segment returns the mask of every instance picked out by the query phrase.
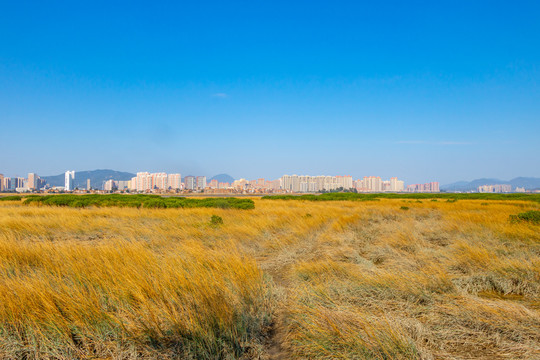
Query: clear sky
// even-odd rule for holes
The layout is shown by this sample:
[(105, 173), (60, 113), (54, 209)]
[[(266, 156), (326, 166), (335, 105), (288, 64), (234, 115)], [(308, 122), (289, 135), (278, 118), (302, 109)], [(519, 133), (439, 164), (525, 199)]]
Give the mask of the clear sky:
[(41, 175), (54, 175), (69, 169), (86, 170), (109, 168), (122, 171), (161, 171), (210, 176), (225, 172), (236, 178), (276, 178), (285, 173), (399, 177), (409, 183), (437, 180), (442, 183), (486, 177), (540, 176), (540, 2), (536, 1), (308, 1), (173, 1), (169, 2), (105, 1), (3, 1), (0, 5), (0, 173), (13, 176), (34, 171)]

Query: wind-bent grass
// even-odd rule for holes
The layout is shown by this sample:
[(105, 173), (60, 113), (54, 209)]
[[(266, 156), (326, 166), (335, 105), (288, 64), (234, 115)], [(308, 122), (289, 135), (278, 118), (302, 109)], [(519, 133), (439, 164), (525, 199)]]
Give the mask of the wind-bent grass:
[[(1, 271), (3, 279), (0, 289), (0, 318), (4, 319), (1, 330), (0, 349), (14, 349), (17, 358), (50, 357), (77, 358), (87, 354), (105, 355), (113, 351), (121, 351), (133, 354), (141, 353), (149, 355), (155, 353), (191, 355), (200, 358), (212, 358), (217, 354), (241, 355), (245, 350), (246, 344), (256, 339), (270, 316), (266, 301), (268, 290), (260, 272), (252, 261), (201, 248), (199, 244), (190, 244), (177, 249), (183, 256), (168, 254), (161, 256), (144, 244), (123, 242), (119, 240), (98, 245), (82, 247), (71, 244), (24, 244), (7, 240), (3, 242), (0, 251), (5, 259)], [(14, 354), (3, 354), (3, 359)], [(112, 350), (107, 344), (112, 342)]]
[[(377, 201), (273, 201), (254, 199), (255, 209), (189, 208), (152, 209), (148, 208), (27, 206), (17, 199), (0, 203), (0, 359), (139, 358), (199, 358), (366, 359), (504, 358), (536, 359), (540, 351), (540, 225), (532, 221), (512, 221), (510, 216), (540, 209), (536, 202), (516, 200), (417, 201), (413, 199), (381, 199)], [(212, 217), (223, 219), (218, 226), (211, 222)]]
[(91, 356), (123, 358), (235, 358), (250, 352), (259, 353), (261, 334), (271, 319), (270, 287), (254, 260), (242, 255), (235, 244), (225, 239), (216, 243), (206, 245), (200, 241), (188, 239), (176, 240), (170, 235), (183, 233), (181, 229), (173, 229), (174, 222), (163, 221), (157, 210), (140, 211), (125, 209), (120, 217), (113, 211), (37, 208), (16, 206), (0, 213), (0, 359), (71, 359)]

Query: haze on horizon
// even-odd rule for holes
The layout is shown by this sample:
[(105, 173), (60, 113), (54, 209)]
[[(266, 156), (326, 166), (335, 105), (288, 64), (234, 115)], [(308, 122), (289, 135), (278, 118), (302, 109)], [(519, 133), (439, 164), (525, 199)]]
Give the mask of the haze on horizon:
[(4, 2), (0, 16), (0, 171), (10, 176), (35, 172), (41, 175), (54, 175), (69, 170), (165, 171), (208, 176), (226, 172), (237, 178), (277, 178), (286, 173), (398, 177), (409, 183), (439, 180), (441, 184), (484, 177), (507, 179), (519, 176), (540, 176), (540, 88), (540, 3), (531, 0), (515, 3), (489, 1), (438, 3), (393, 1), (382, 4), (351, 2), (224, 2), (144, 4), (140, 2), (84, 2)]

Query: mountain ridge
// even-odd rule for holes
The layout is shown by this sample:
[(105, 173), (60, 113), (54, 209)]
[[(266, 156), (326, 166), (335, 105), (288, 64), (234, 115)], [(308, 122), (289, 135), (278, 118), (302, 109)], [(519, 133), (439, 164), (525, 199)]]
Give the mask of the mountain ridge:
[(208, 181), (214, 180), (218, 180), (218, 182), (231, 183), (235, 180), (233, 177), (228, 174), (219, 174), (214, 176)]
[(493, 178), (483, 178), (477, 179), (470, 181), (460, 181), (449, 184), (443, 185), (441, 186), (441, 190), (450, 191), (469, 191), (476, 190), (479, 186), (484, 185), (507, 184), (511, 185), (513, 190), (517, 187), (523, 187), (527, 190), (531, 190), (540, 188), (540, 178), (532, 177), (517, 177), (510, 180), (504, 180)]

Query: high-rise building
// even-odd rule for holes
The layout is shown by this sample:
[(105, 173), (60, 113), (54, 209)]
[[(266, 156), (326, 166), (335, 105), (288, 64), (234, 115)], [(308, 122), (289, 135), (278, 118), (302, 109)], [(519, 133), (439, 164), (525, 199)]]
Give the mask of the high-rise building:
[(46, 180), (39, 177), (38, 176), (38, 181), (37, 188), (40, 189), (44, 189), (47, 184)]
[(13, 191), (17, 189), (15, 188), (22, 187), (23, 185), (23, 178), (15, 177), (13, 178), (11, 178), (10, 185), (10, 186), (9, 190)]
[[(441, 191), (439, 189), (439, 182), (432, 182), (428, 183), (430, 184), (430, 191), (433, 192), (437, 192)], [(511, 186), (510, 189), (507, 191), (510, 192), (511, 190)]]
[(390, 191), (395, 192), (399, 192), (404, 190), (404, 182), (400, 180), (399, 181), (397, 177), (392, 177), (390, 180)]
[(292, 189), (292, 181), (291, 176), (287, 175), (282, 175), (280, 183), (281, 189), (288, 191), (291, 191)]
[(292, 190), (294, 192), (299, 192), (300, 190), (300, 177), (297, 175), (295, 174), (291, 176)]
[(173, 190), (177, 190), (181, 189), (182, 185), (181, 187), (182, 180), (181, 182), (181, 174), (177, 173), (178, 174), (169, 174), (168, 177), (168, 188), (172, 189)]
[(164, 190), (168, 189), (168, 177), (166, 173), (155, 173), (151, 174), (152, 178), (152, 182), (153, 184), (152, 188), (161, 189), (159, 190)]
[(130, 188), (130, 181), (128, 180), (121, 180), (117, 181), (114, 181), (114, 184), (117, 190), (125, 190)]
[(398, 185), (397, 184), (398, 181), (397, 177), (392, 177), (390, 180), (390, 191), (394, 191), (392, 192), (398, 191), (397, 188)]
[(23, 188), (25, 185), (26, 180), (23, 178), (17, 177), (16, 179), (15, 177), (14, 187), (17, 188)]
[(75, 171), (66, 171), (65, 174), (65, 185), (64, 189), (67, 191), (73, 191), (74, 189), (74, 183), (75, 175)]
[(335, 180), (337, 188), (349, 189), (353, 187), (353, 181), (352, 176), (346, 175), (348, 176), (336, 176), (335, 179), (337, 180)]
[(130, 185), (130, 190), (135, 191), (137, 191), (137, 177), (133, 177), (131, 180)]
[(0, 191), (4, 191), (5, 190), (4, 181), (4, 175), (2, 174), (0, 174)]
[(11, 178), (5, 177), (3, 182), (4, 186), (4, 191), (8, 191), (15, 190), (15, 188), (13, 186), (13, 179)]
[(114, 180), (110, 179), (106, 181), (105, 182), (103, 186), (103, 190), (108, 191), (112, 191), (117, 189), (116, 185)]
[(154, 183), (153, 185), (152, 176), (147, 172), (138, 172), (136, 177), (132, 178), (131, 183), (131, 188), (132, 190), (142, 192), (153, 189)]
[(196, 185), (197, 189), (202, 190), (206, 188), (206, 176), (197, 176), (196, 179)]
[(89, 179), (87, 179), (87, 187), (86, 185), (87, 189), (87, 190), (91, 190), (91, 180)]
[(185, 189), (190, 190), (195, 190), (197, 185), (196, 182), (196, 178), (193, 176), (187, 176), (184, 178), (185, 188)]
[(29, 173), (28, 175), (28, 179), (27, 186), (29, 190), (38, 190), (39, 188), (38, 183), (39, 185), (39, 176), (38, 176), (34, 173)]

